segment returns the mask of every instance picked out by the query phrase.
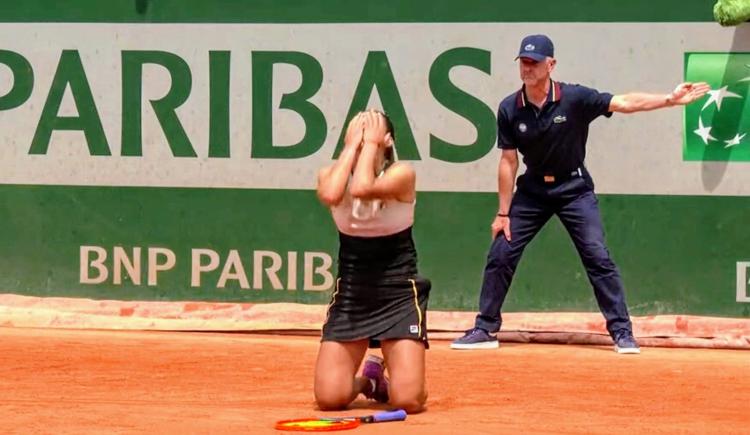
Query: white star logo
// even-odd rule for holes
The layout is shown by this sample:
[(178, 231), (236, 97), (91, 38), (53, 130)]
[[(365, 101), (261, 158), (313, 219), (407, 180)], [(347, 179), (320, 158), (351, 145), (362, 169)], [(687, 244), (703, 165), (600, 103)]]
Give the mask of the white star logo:
[(742, 96), (726, 90), (728, 86), (725, 86), (717, 90), (713, 90), (707, 91), (710, 97), (701, 110), (705, 110), (711, 103), (715, 102), (718, 111), (724, 98), (742, 98)]
[[(708, 96), (703, 99), (702, 107), (697, 115), (697, 123), (694, 117), (698, 111), (685, 111), (685, 115), (690, 117), (691, 122), (685, 126), (684, 137), (686, 148), (692, 148), (693, 154), (701, 149), (723, 149), (725, 158), (735, 149), (747, 150), (750, 145), (750, 132), (746, 123), (749, 118), (744, 113), (748, 107), (750, 94), (746, 89), (750, 81), (750, 65), (746, 56), (741, 62), (732, 62), (733, 77), (726, 83), (714, 83), (715, 88), (708, 90)], [(689, 133), (688, 125), (693, 127), (697, 124), (697, 128), (691, 132), (700, 138), (704, 146), (700, 146), (697, 139)], [(727, 102), (722, 113), (722, 104), (726, 98), (740, 100)], [(707, 115), (702, 114), (707, 109), (711, 109)], [(704, 115), (708, 124), (704, 125)], [(740, 156), (739, 160), (744, 160), (744, 157)], [(715, 108), (710, 108), (715, 102)]]
[(735, 137), (728, 141), (724, 141), (726, 144), (724, 148), (729, 148), (733, 146), (738, 145), (742, 139), (746, 136), (747, 133), (740, 135), (738, 132)]
[(699, 128), (693, 131), (698, 135), (703, 141), (706, 146), (709, 140), (716, 141), (717, 139), (711, 136), (710, 132), (712, 127), (709, 126), (705, 128), (702, 122), (702, 118), (699, 117)]

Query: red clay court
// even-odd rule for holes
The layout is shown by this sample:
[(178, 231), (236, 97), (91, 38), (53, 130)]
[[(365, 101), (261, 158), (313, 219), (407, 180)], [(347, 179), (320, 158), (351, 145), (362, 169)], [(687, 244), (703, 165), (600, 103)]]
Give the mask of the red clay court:
[[(273, 434), (275, 420), (326, 415), (357, 415), (380, 409), (363, 400), (355, 402), (353, 409), (339, 413), (323, 413), (315, 410), (312, 398), (312, 374), (319, 338), (313, 337), (224, 333), (148, 332), (0, 328), (0, 433), (53, 433), (58, 434), (121, 433), (214, 433)], [(750, 428), (748, 393), (750, 389), (750, 353), (740, 350), (645, 348), (640, 356), (616, 355), (609, 346), (524, 344), (510, 343), (491, 351), (451, 351), (446, 340), (432, 340), (428, 356), (428, 411), (399, 422), (367, 425), (342, 433), (379, 434), (619, 433), (699, 433), (746, 434)]]

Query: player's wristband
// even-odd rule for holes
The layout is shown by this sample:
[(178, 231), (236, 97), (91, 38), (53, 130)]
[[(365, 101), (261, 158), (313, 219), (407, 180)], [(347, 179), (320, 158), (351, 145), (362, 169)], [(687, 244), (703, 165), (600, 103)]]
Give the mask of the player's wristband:
[(505, 214), (505, 213), (498, 212), (497, 215), (497, 216), (502, 217), (509, 217), (509, 214)]

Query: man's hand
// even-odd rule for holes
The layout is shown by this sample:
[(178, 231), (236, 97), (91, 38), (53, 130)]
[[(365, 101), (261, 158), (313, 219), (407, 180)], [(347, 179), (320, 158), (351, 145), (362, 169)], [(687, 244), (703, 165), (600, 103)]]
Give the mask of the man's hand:
[(501, 231), (509, 242), (511, 239), (511, 233), (510, 218), (508, 217), (496, 216), (491, 226), (492, 232), (492, 240), (496, 239)]
[(667, 98), (669, 103), (675, 105), (684, 105), (692, 103), (703, 96), (712, 88), (705, 82), (693, 83), (686, 82), (678, 85)]

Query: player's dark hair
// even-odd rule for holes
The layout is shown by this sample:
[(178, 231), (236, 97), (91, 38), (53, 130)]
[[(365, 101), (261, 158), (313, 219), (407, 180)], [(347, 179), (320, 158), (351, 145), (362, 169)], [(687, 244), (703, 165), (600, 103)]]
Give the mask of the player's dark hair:
[[(384, 151), (384, 158), (385, 160), (384, 169), (392, 165), (396, 160), (395, 150), (395, 146), (389, 146)], [(393, 124), (391, 120), (386, 113), (378, 110), (374, 111), (384, 116), (386, 122), (387, 132), (389, 132), (394, 142), (396, 139), (396, 135), (395, 130)]]

